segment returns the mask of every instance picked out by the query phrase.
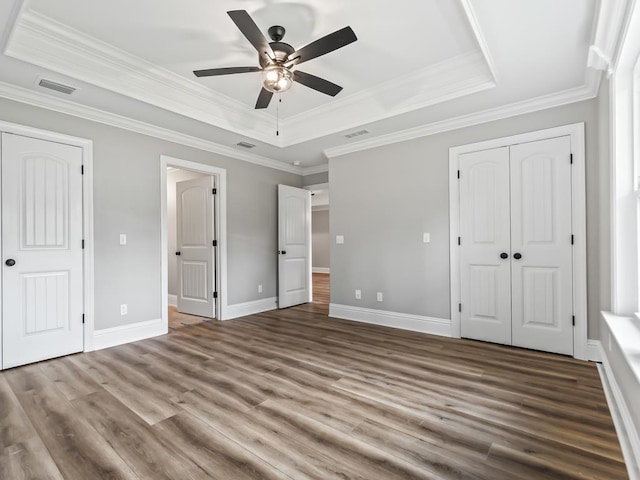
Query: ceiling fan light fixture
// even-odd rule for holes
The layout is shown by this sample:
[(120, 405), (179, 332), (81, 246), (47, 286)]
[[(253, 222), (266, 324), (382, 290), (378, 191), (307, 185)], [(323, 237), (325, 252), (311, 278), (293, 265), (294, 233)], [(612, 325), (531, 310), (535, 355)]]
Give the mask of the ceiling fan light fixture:
[(287, 68), (281, 65), (276, 64), (265, 67), (263, 71), (263, 87), (270, 92), (277, 93), (281, 93), (286, 91), (293, 85), (293, 73)]

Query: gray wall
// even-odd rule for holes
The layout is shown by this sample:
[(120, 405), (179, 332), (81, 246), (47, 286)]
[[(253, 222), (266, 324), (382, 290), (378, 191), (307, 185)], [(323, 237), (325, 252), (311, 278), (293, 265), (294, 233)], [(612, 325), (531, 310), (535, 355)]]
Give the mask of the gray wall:
[[(256, 165), (101, 124), (0, 98), (0, 119), (6, 121), (94, 140), (95, 302), (95, 328), (100, 329), (161, 318), (160, 225), (160, 154), (167, 155), (227, 169), (228, 303), (232, 304), (276, 296), (277, 270), (277, 183), (300, 186), (303, 180), (300, 176)], [(124, 248), (119, 245), (119, 233), (128, 233), (128, 245)], [(119, 316), (119, 304), (128, 304), (128, 316)], [(263, 284), (263, 294), (256, 293), (258, 283)]]
[(320, 268), (330, 268), (329, 222), (329, 210), (314, 210), (312, 213), (312, 266)]
[[(329, 179), (331, 194), (331, 293), (332, 303), (442, 318), (450, 318), (449, 264), (448, 155), (450, 147), (578, 122), (586, 122), (588, 265), (588, 287), (589, 303), (589, 338), (598, 338), (599, 298), (607, 280), (599, 277), (602, 250), (599, 244), (600, 198), (607, 195), (598, 179), (600, 172), (597, 99), (569, 105), (341, 156), (330, 160)], [(431, 244), (422, 244), (422, 231), (431, 233)], [(344, 245), (335, 245), (335, 238), (338, 234), (346, 236)], [(376, 303), (375, 294), (378, 290), (384, 293), (384, 303)], [(355, 288), (362, 289), (362, 301), (354, 300)], [(374, 191), (372, 185), (380, 187)]]
[(322, 173), (307, 175), (303, 176), (303, 186), (315, 185), (319, 184), (328, 183), (328, 172), (324, 172)]
[(207, 175), (201, 173), (184, 170), (172, 170), (167, 173), (167, 243), (168, 249), (167, 253), (168, 259), (168, 294), (177, 296), (179, 288), (177, 266), (177, 257), (175, 253), (177, 250), (177, 228), (176, 205), (176, 184), (179, 182), (202, 177)]

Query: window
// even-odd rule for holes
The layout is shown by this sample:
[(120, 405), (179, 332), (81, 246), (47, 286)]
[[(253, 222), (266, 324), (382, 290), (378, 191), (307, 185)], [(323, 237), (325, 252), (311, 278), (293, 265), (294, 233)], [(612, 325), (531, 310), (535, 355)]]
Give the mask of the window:
[(627, 23), (623, 26), (621, 42), (617, 54), (612, 61), (611, 92), (611, 125), (612, 183), (612, 308), (615, 314), (628, 315), (640, 311), (640, 138), (640, 64), (638, 60), (640, 53), (640, 8), (635, 3), (627, 18)]

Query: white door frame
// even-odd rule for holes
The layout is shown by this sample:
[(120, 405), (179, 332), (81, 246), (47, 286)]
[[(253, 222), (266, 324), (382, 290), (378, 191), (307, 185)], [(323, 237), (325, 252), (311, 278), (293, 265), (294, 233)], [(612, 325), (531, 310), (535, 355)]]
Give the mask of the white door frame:
[[(82, 148), (83, 177), (82, 181), (83, 189), (82, 197), (83, 209), (83, 237), (84, 241), (83, 262), (83, 280), (84, 342), (83, 351), (88, 352), (94, 350), (94, 241), (93, 218), (93, 144), (91, 140), (7, 122), (0, 121), (0, 132), (4, 132), (78, 147)], [(0, 328), (0, 369), (2, 369), (2, 328)], [(2, 323), (2, 299), (0, 294), (0, 326)], [(0, 278), (0, 292), (2, 292), (2, 278)], [(3, 258), (3, 253), (0, 246), (0, 258)], [(0, 182), (0, 200), (2, 192)]]
[(162, 319), (161, 327), (164, 332), (168, 332), (168, 253), (167, 230), (167, 167), (174, 167), (179, 169), (192, 171), (216, 177), (217, 198), (214, 204), (214, 230), (217, 234), (216, 238), (218, 245), (215, 251), (215, 271), (212, 269), (212, 284), (218, 293), (215, 309), (215, 317), (219, 320), (225, 320), (227, 312), (227, 279), (226, 204), (226, 169), (163, 155), (160, 155), (161, 206), (161, 297)]
[(458, 243), (459, 229), (459, 205), (458, 158), (461, 154), (564, 136), (569, 136), (571, 140), (571, 151), (573, 155), (572, 182), (572, 229), (574, 237), (573, 260), (573, 299), (575, 319), (574, 340), (574, 358), (587, 360), (587, 330), (588, 326), (587, 313), (587, 272), (586, 249), (586, 204), (585, 161), (585, 145), (584, 122), (568, 125), (455, 147), (449, 148), (449, 208), (450, 230), (450, 284), (451, 334), (455, 337), (461, 337), (461, 330), (459, 306), (460, 302), (460, 267)]

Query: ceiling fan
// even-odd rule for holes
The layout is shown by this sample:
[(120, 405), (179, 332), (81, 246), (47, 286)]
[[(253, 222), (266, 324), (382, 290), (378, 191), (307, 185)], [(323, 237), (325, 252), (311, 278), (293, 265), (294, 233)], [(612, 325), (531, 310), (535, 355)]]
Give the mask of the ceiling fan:
[(198, 70), (192, 72), (198, 77), (203, 77), (252, 72), (263, 72), (263, 86), (254, 108), (259, 109), (267, 108), (274, 93), (280, 93), (289, 89), (294, 81), (327, 95), (336, 96), (343, 88), (322, 78), (295, 69), (299, 64), (326, 54), (345, 46), (357, 40), (356, 36), (352, 29), (348, 26), (321, 38), (297, 50), (287, 43), (282, 42), (285, 32), (285, 27), (275, 25), (269, 28), (268, 33), (273, 42), (268, 42), (248, 13), (244, 10), (236, 10), (227, 12), (236, 25), (258, 52), (259, 67), (233, 67)]

